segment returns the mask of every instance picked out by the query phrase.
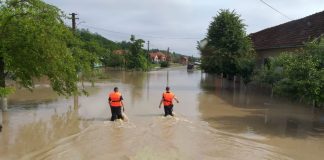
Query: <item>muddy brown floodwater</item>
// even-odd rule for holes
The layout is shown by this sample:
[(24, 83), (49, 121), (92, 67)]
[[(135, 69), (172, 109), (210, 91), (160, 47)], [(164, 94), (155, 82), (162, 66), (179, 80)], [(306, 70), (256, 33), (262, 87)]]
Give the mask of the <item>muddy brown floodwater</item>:
[[(0, 117), (3, 127), (0, 137), (0, 159), (29, 159), (33, 160), (44, 159), (65, 159), (86, 160), (90, 159), (153, 160), (177, 159), (192, 160), (226, 159), (245, 160), (259, 159), (276, 160), (322, 160), (324, 156), (324, 113), (318, 110), (281, 100), (269, 98), (268, 93), (263, 93), (252, 88), (246, 89), (238, 84), (233, 88), (230, 82), (223, 82), (211, 75), (203, 74), (199, 71), (189, 72), (184, 68), (169, 69), (169, 84), (181, 103), (175, 105), (176, 118), (162, 117), (163, 110), (158, 108), (159, 100), (167, 82), (167, 70), (154, 71), (147, 73), (114, 71), (106, 72), (110, 78), (96, 83), (95, 87), (88, 87), (90, 96), (79, 97), (79, 107), (74, 107), (72, 98), (61, 97), (52, 92), (46, 85), (39, 85), (33, 93), (23, 89), (19, 90), (9, 98), (10, 107), (8, 112), (2, 113)], [(128, 123), (112, 122), (107, 121), (110, 116), (110, 111), (107, 105), (107, 93), (111, 91), (117, 85), (124, 96), (126, 112), (130, 120)]]

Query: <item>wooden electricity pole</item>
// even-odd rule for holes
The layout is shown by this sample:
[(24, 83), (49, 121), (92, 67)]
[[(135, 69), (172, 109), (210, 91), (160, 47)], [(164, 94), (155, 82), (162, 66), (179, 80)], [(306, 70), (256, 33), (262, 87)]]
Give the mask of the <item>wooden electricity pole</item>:
[(76, 19), (80, 19), (75, 17), (77, 16), (76, 15), (78, 14), (75, 13), (69, 14), (73, 17), (71, 17), (72, 21), (72, 29), (75, 33), (76, 29)]
[[(80, 19), (75, 17), (77, 16), (76, 15), (78, 14), (75, 13), (69, 14), (73, 17), (71, 17), (72, 21), (72, 30), (75, 34), (76, 28), (76, 19)], [(78, 102), (78, 87), (77, 85), (77, 90), (75, 91), (73, 95), (74, 95), (74, 109), (77, 109), (79, 105)], [(78, 74), (77, 77), (79, 78)]]

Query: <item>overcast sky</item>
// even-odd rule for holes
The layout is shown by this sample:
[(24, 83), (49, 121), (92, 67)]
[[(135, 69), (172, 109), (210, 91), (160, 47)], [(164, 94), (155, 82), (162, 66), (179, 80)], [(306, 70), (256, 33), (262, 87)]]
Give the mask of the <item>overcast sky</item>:
[[(184, 54), (198, 56), (199, 54), (196, 48), (197, 41), (205, 37), (209, 24), (220, 9), (226, 9), (235, 10), (241, 17), (246, 25), (246, 29), (247, 33), (251, 33), (273, 26), (290, 21), (289, 19), (278, 13), (258, 0), (45, 0), (45, 1), (58, 7), (66, 13), (77, 12), (79, 19), (77, 28), (87, 28), (92, 32), (96, 32), (111, 40), (116, 41), (129, 40), (131, 34), (146, 41), (150, 40), (150, 48), (156, 48), (166, 50), (169, 46), (171, 52), (173, 51)], [(324, 0), (263, 0), (283, 13), (291, 19), (298, 19), (314, 13), (319, 12), (324, 10)]]

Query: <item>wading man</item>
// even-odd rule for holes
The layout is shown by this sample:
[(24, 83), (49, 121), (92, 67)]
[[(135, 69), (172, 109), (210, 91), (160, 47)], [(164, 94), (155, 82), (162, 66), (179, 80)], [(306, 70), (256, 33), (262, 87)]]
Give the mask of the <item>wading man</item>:
[(116, 88), (115, 86), (114, 91), (109, 94), (109, 98), (108, 99), (111, 110), (111, 115), (112, 113), (111, 120), (112, 121), (113, 121), (117, 119), (123, 119), (122, 112), (122, 108), (124, 112), (123, 98), (120, 92), (119, 93), (117, 86)]
[(173, 116), (173, 99), (176, 100), (177, 103), (179, 103), (178, 99), (175, 96), (170, 90), (170, 86), (169, 88), (167, 85), (166, 90), (162, 95), (162, 97), (159, 107), (160, 109), (163, 102), (165, 114), (164, 116), (168, 116), (169, 115)]

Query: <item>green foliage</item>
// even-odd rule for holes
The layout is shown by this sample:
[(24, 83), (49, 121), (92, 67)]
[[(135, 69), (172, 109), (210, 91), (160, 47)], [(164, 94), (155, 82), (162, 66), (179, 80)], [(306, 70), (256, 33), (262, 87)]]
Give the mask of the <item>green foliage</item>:
[(245, 80), (245, 82), (249, 82), (251, 78), (250, 78), (253, 72), (255, 58), (253, 49), (251, 44), (251, 40), (246, 36), (245, 30), (245, 26), (239, 16), (233, 11), (225, 10), (221, 10), (211, 23), (208, 30), (207, 36), (204, 41), (208, 43), (202, 47), (200, 43), (198, 48), (201, 52), (202, 56), (202, 63), (201, 67), (208, 73), (214, 73), (227, 75), (232, 76), (237, 75), (241, 75)]
[(15, 88), (11, 87), (4, 87), (6, 88), (0, 87), (0, 97), (6, 97), (11, 94), (15, 92)]
[(276, 83), (282, 79), (283, 79), (282, 70), (282, 62), (280, 62), (278, 58), (270, 58), (268, 64), (267, 64), (261, 68), (261, 69), (255, 76), (256, 81), (260, 83), (268, 84), (272, 86)]
[[(78, 30), (76, 36), (77, 34), (78, 38), (82, 41), (82, 46), (81, 48), (92, 54), (97, 59), (94, 59), (92, 63), (100, 63), (110, 67), (117, 67), (117, 66), (121, 67), (124, 66), (119, 63), (121, 58), (112, 54), (111, 51), (119, 49), (120, 47), (118, 44), (105, 38), (98, 34), (89, 32), (88, 30), (82, 29), (83, 30)], [(113, 58), (117, 58), (118, 62), (116, 63)]]
[(108, 55), (107, 53), (103, 58), (102, 61), (105, 66), (112, 67), (124, 67), (125, 65), (125, 59), (126, 55), (122, 55), (116, 54), (109, 52), (108, 51)]
[(323, 105), (324, 101), (324, 72), (323, 61), (324, 47), (320, 41), (316, 41), (307, 44), (305, 49), (294, 52), (288, 53), (283, 53), (279, 56), (273, 59), (269, 65), (269, 67), (265, 67), (258, 75), (261, 81), (272, 85), (276, 94), (289, 97), (296, 100), (303, 101), (309, 103), (315, 102), (317, 106)]
[(116, 49), (120, 49), (120, 45), (117, 43), (107, 39), (96, 33), (92, 33), (87, 30), (83, 29), (77, 31), (78, 35), (83, 42), (93, 42), (97, 43), (97, 45), (105, 49), (116, 50)]
[(223, 54), (218, 50), (214, 49), (211, 49), (211, 47), (207, 47), (202, 50), (201, 49), (202, 54), (203, 54), (201, 58), (202, 62), (201, 67), (205, 72), (210, 73), (214, 73), (219, 74), (223, 73), (223, 67), (224, 67), (222, 59), (219, 57), (222, 57)]
[(321, 94), (321, 88), (323, 88), (324, 81), (321, 80), (321, 71), (316, 69), (319, 66), (318, 62), (315, 62), (313, 58), (308, 55), (301, 54), (293, 56), (292, 55), (288, 56), (284, 54), (277, 58), (282, 58), (285, 62), (283, 65), (283, 71), (282, 73), (284, 78), (281, 80), (274, 86), (275, 92), (281, 95), (292, 97), (293, 99), (297, 99), (304, 100), (308, 102), (312, 102), (314, 100), (319, 102)]
[(207, 34), (208, 44), (218, 49), (225, 50), (222, 52), (227, 52), (233, 54), (238, 54), (239, 51), (244, 49), (246, 38), (246, 34), (244, 30), (245, 26), (242, 22), (239, 15), (238, 15), (233, 11), (225, 10), (221, 10), (211, 23), (209, 26), (208, 32)]
[[(4, 70), (0, 70), (1, 73), (6, 73), (14, 76), (16, 81), (25, 87), (32, 88), (34, 83), (34, 78), (39, 78), (45, 75), (50, 80), (53, 90), (65, 95), (70, 95), (77, 90), (76, 84), (78, 80), (77, 71), (87, 71), (91, 69), (89, 60), (93, 59), (86, 50), (79, 47), (83, 46), (73, 34), (70, 29), (65, 26), (62, 19), (63, 15), (59, 9), (40, 0), (28, 0), (24, 1), (16, 0), (2, 0), (0, 6), (0, 13), (1, 17), (0, 22), (0, 57), (3, 61), (5, 65)], [(0, 79), (6, 79), (2, 75)]]
[(128, 50), (131, 46), (131, 42), (122, 41), (122, 42), (117, 43), (120, 47), (121, 49)]
[(193, 56), (189, 56), (188, 59), (189, 64), (190, 63), (195, 63), (193, 62), (199, 61), (199, 58)]
[(181, 55), (174, 52), (171, 54), (172, 58), (172, 62), (175, 63), (179, 63), (181, 58)]
[(252, 79), (254, 72), (255, 65), (256, 61), (254, 57), (255, 57), (254, 53), (252, 52), (248, 52), (247, 55), (243, 56), (238, 60), (237, 59), (238, 71), (239, 75), (241, 76), (245, 85), (252, 81)]
[(160, 64), (161, 69), (162, 68), (165, 68), (170, 66), (170, 63), (167, 61), (162, 61)]
[(135, 37), (136, 36), (132, 35), (130, 40), (131, 40), (130, 52), (131, 53), (126, 56), (126, 65), (128, 69), (144, 70), (148, 70), (149, 68), (149, 63), (147, 57), (147, 56), (142, 48), (144, 43), (144, 40), (140, 39), (135, 39)]

